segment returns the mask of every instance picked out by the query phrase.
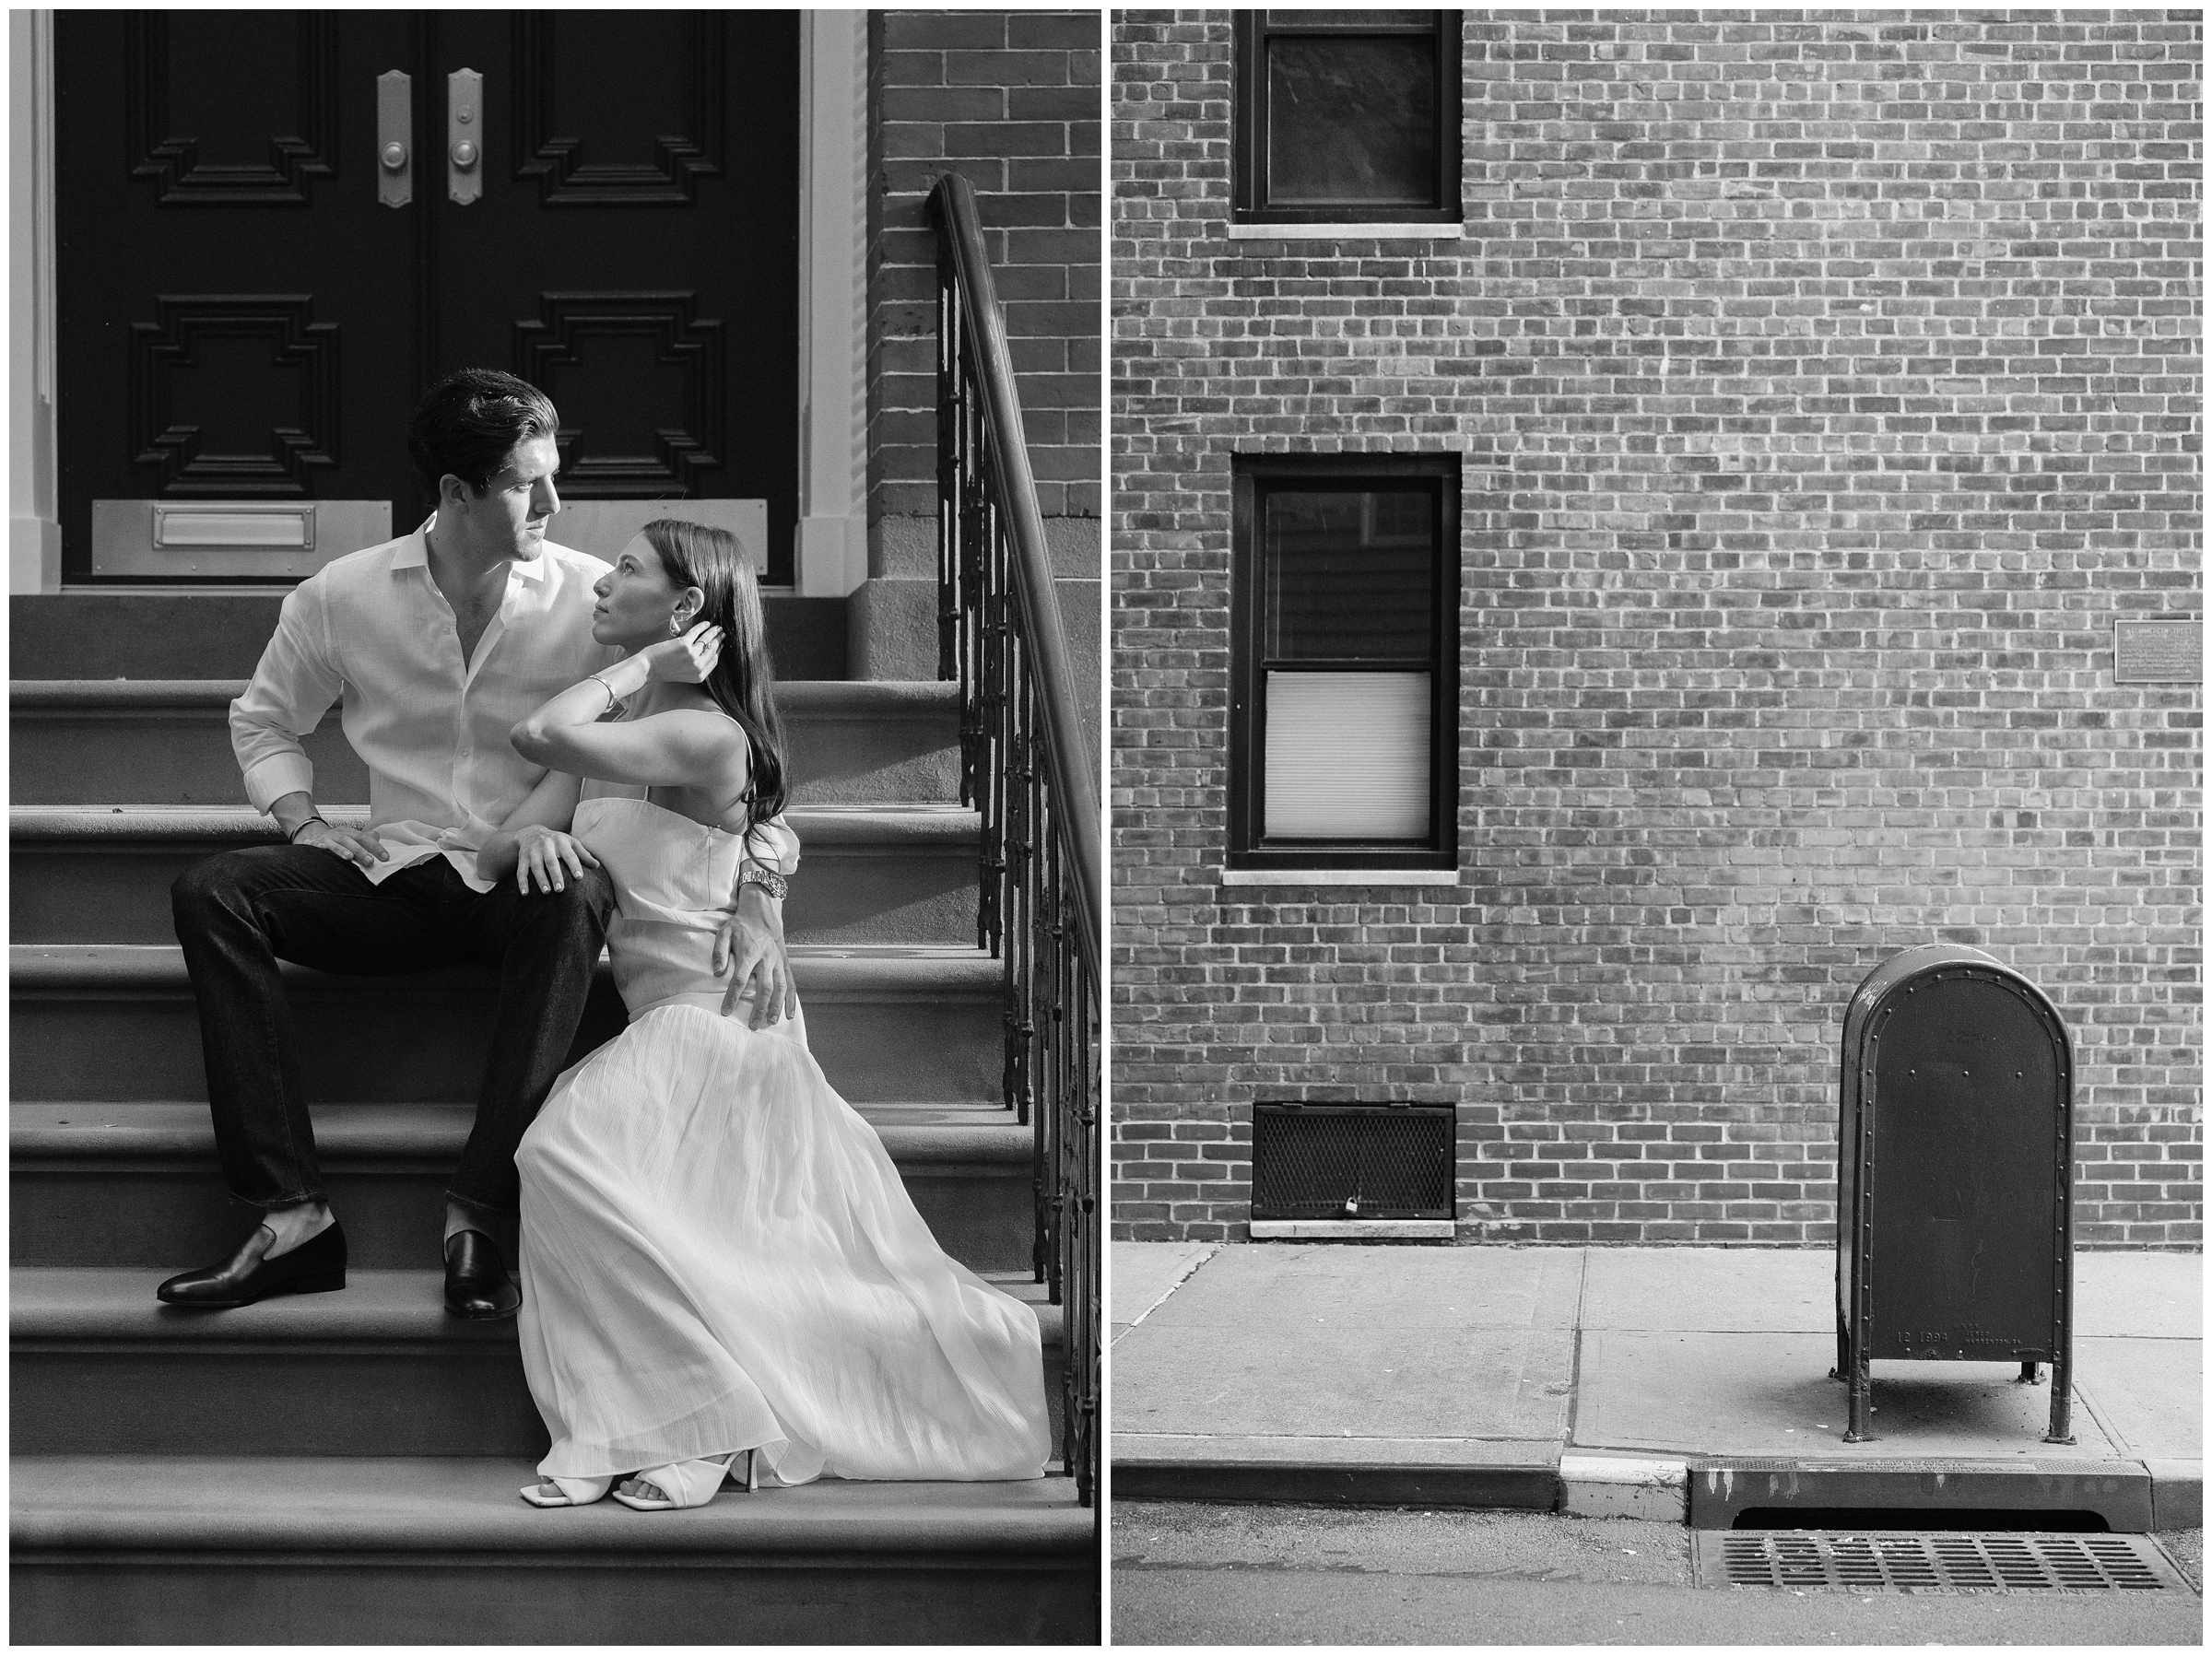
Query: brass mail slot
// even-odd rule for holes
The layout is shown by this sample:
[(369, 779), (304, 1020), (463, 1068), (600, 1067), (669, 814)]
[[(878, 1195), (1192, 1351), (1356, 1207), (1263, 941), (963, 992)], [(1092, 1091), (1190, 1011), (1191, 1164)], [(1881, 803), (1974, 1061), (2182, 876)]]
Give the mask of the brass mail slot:
[(275, 508), (255, 511), (156, 505), (154, 511), (153, 544), (156, 549), (265, 546), (312, 549), (315, 540), (315, 511), (312, 506)]
[(388, 500), (312, 502), (94, 500), (92, 573), (179, 580), (250, 577), (289, 580), (310, 575), (335, 558), (393, 538)]

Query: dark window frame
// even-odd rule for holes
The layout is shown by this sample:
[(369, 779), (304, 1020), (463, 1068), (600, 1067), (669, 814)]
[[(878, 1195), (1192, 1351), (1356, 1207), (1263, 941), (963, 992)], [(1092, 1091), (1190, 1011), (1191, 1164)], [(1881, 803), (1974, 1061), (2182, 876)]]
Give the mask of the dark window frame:
[[(1440, 870), (1456, 868), (1459, 738), (1460, 534), (1461, 456), (1455, 452), (1368, 454), (1256, 454), (1233, 457), (1228, 868)], [(1265, 591), (1261, 513), (1269, 492), (1339, 486), (1351, 492), (1399, 478), (1426, 479), (1433, 490), (1437, 555), (1432, 607), (1430, 734), (1430, 834), (1426, 843), (1268, 839), (1265, 835), (1265, 681), (1272, 661), (1263, 653)], [(1405, 670), (1399, 661), (1377, 663), (1374, 670)], [(1331, 664), (1360, 670), (1356, 659)]]
[[(1460, 223), (1463, 219), (1462, 178), (1461, 12), (1435, 11), (1430, 26), (1271, 23), (1267, 11), (1232, 12), (1234, 41), (1234, 222), (1251, 224)], [(1292, 206), (1269, 205), (1266, 153), (1267, 107), (1266, 41), (1273, 36), (1370, 38), (1432, 33), (1437, 41), (1436, 131), (1437, 166), (1434, 204), (1428, 206), (1349, 203)]]

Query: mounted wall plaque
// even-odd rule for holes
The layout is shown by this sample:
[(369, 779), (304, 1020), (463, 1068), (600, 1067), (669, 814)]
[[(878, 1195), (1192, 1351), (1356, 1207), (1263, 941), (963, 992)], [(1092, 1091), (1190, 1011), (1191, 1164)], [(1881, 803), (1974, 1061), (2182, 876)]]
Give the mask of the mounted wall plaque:
[(224, 577), (304, 578), (338, 558), (393, 538), (390, 501), (177, 501), (134, 499), (97, 499), (92, 502), (92, 574), (106, 576), (135, 576), (181, 581)]
[(2116, 620), (2114, 657), (2116, 681), (2123, 683), (2198, 683), (2203, 677), (2203, 622), (2198, 619)]

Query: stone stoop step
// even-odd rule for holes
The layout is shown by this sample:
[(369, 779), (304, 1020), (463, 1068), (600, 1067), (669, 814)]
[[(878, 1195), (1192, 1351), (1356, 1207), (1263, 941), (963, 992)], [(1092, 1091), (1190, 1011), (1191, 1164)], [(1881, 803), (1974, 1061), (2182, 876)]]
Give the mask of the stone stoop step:
[[(441, 1456), (543, 1456), (547, 1440), (517, 1354), (514, 1321), (465, 1322), (444, 1312), (439, 1270), (348, 1270), (348, 1286), (334, 1293), (279, 1297), (232, 1311), (194, 1312), (159, 1304), (153, 1290), (173, 1267), (152, 1269), (13, 1268), (9, 1274), (11, 1446), (14, 1454)], [(986, 1274), (993, 1285), (1027, 1304), (1041, 1323), (1045, 1390), (1058, 1443), (1064, 1313), (1025, 1271)]]
[[(10, 1105), (10, 1262), (18, 1266), (156, 1266), (216, 1258), (234, 1245), (245, 1227), (244, 1210), (229, 1201), (219, 1175), (205, 1102), (77, 1102)], [(893, 1103), (862, 1105), (941, 1247), (979, 1272), (1025, 1269), (1031, 1262), (1033, 1133), (996, 1104)], [(318, 1150), (356, 1266), (402, 1268), (422, 1264), (442, 1227), (443, 1191), (474, 1120), (469, 1103), (332, 1103), (314, 1106)], [(87, 1211), (128, 1212), (130, 1224), (85, 1228)]]
[[(17, 680), (10, 687), (10, 801), (16, 805), (93, 804), (236, 806), (243, 794), (228, 732), (228, 706), (246, 687), (243, 680), (166, 679)], [(794, 804), (849, 804), (952, 801), (959, 783), (959, 686), (930, 682), (794, 681), (777, 687), (791, 752)], [(366, 770), (347, 745), (335, 708), (303, 744), (316, 767), (318, 801), (327, 805), (367, 804)]]
[[(469, 1127), (499, 985), (484, 967), (359, 979), (284, 967), (321, 1150), (352, 1254), (347, 1289), (206, 1314), (159, 1306), (156, 1283), (234, 1244), (243, 1220), (216, 1172), (194, 997), (171, 928), (167, 885), (197, 857), (276, 837), (243, 803), (226, 731), (231, 680), (22, 681), (11, 686), (11, 1227), (12, 1635), (20, 1642), (660, 1643), (1091, 1643), (1097, 1638), (1097, 1513), (1077, 1505), (1072, 1479), (992, 1485), (841, 1485), (724, 1495), (698, 1512), (536, 1511), (517, 1497), (546, 1442), (509, 1323), (464, 1323), (443, 1312), (436, 1252), (445, 1180)], [(1000, 1107), (1003, 965), (974, 947), (980, 820), (955, 804), (960, 762), (956, 685), (787, 681), (778, 691), (795, 767), (792, 816), (805, 853), (785, 917), (811, 1044), (830, 1081), (876, 1127), (940, 1245), (1037, 1315), (1057, 1449), (1065, 1319), (1031, 1277), (1033, 1132)], [(359, 817), (367, 781), (334, 716), (306, 743), (332, 815)], [(571, 1061), (619, 1032), (626, 1017), (603, 958)], [(88, 1233), (88, 1210), (126, 1218)]]
[(128, 1641), (152, 1625), (171, 1643), (1095, 1643), (1094, 1512), (1077, 1506), (1071, 1478), (994, 1484), (843, 1484), (724, 1494), (696, 1511), (637, 1513), (606, 1499), (583, 1508), (535, 1510), (516, 1497), (534, 1471), (525, 1457), (270, 1458), (31, 1456), (16, 1461), (13, 1476), (11, 1637), (18, 1643)]
[[(166, 945), (175, 941), (169, 886), (190, 865), (225, 851), (283, 842), (269, 818), (241, 804), (226, 807), (78, 805), (13, 806), (10, 816), (10, 941), (20, 944), (88, 942)], [(802, 877), (794, 878), (784, 908), (785, 934), (792, 945), (899, 944), (963, 945), (975, 942), (980, 818), (975, 812), (943, 803), (853, 806), (794, 805), (785, 815), (803, 845)], [(366, 807), (329, 807), (324, 814), (340, 827), (367, 827)]]
[[(791, 949), (812, 1048), (832, 1085), (850, 1101), (959, 1102), (992, 1097), (999, 1092), (1002, 963), (973, 948), (900, 945), (808, 946)], [(84, 945), (11, 945), (11, 1095), (43, 1100), (180, 1100), (204, 1096), (205, 1079), (195, 1004), (178, 947)], [(480, 1083), (498, 979), (488, 968), (455, 967), (388, 977), (344, 977), (284, 966), (310, 1097), (383, 1102), (473, 1100)], [(625, 1015), (604, 960), (571, 1057), (573, 1062), (621, 1030)]]

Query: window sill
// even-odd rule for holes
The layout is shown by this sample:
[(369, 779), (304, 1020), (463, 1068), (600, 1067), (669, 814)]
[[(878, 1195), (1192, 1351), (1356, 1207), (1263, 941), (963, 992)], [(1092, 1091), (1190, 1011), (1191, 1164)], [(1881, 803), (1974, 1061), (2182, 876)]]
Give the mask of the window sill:
[(1455, 1238), (1455, 1220), (1446, 1219), (1305, 1220), (1251, 1220), (1249, 1227), (1252, 1239), (1336, 1239), (1358, 1240), (1388, 1239), (1425, 1239), (1452, 1240)]
[(1263, 224), (1230, 222), (1227, 227), (1227, 236), (1233, 240), (1321, 241), (1407, 240), (1453, 241), (1463, 239), (1464, 226), (1457, 223), (1403, 223), (1379, 222), (1347, 222)]
[(1220, 874), (1220, 883), (1226, 886), (1458, 886), (1462, 879), (1457, 869), (1227, 869)]

